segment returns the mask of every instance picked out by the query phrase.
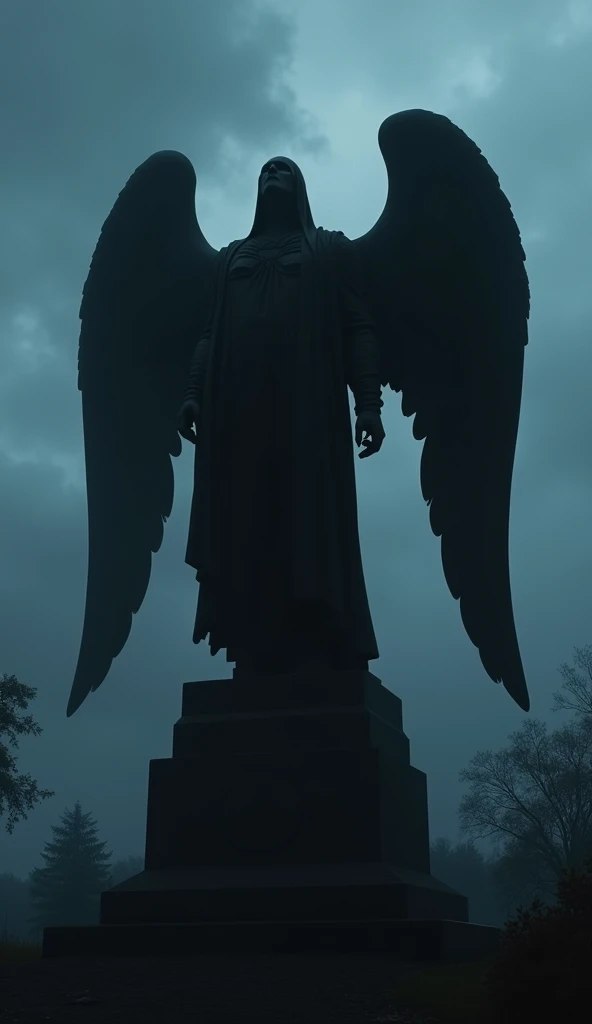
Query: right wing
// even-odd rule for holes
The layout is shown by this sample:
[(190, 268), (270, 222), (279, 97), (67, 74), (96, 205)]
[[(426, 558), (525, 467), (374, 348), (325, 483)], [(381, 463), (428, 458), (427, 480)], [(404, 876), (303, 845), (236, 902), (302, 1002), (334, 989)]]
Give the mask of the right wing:
[(524, 352), (528, 339), (529, 287), (519, 230), (498, 178), (476, 145), (446, 117), (429, 111), (411, 110), (392, 115), (380, 125), (379, 142), (388, 173), (389, 189), (384, 209), (371, 231), (354, 242), (366, 274), (368, 293), (382, 341), (383, 381), (402, 394), (402, 413), (414, 417), (413, 437), (425, 441), (421, 461), (421, 486), (434, 534), (441, 538), (442, 563), (448, 587), (458, 603), (467, 635), (477, 647), (486, 673), (503, 686), (522, 709), (529, 710), (529, 698), (514, 621), (509, 562), (509, 521), (512, 477), (521, 402)]
[(199, 227), (195, 210), (196, 176), (191, 162), (178, 151), (161, 151), (148, 158), (131, 176), (104, 224), (91, 263), (82, 298), (78, 385), (82, 395), (87, 490), (89, 541), (86, 605), (80, 652), (66, 714), (70, 717), (91, 691), (98, 688), (129, 637), (133, 614), (140, 610), (149, 582), (153, 554), (162, 544), (164, 523), (173, 509), (174, 478), (171, 457), (180, 455), (182, 444), (176, 428), (176, 417), (188, 377), (191, 357), (205, 318), (217, 251), (208, 244)]

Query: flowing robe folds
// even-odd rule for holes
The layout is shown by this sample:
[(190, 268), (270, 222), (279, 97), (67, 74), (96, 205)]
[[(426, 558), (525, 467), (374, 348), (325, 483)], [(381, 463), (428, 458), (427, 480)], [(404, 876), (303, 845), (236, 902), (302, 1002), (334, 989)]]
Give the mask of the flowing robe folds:
[(194, 642), (209, 638), (212, 654), (225, 647), (229, 661), (247, 657), (276, 667), (298, 662), (300, 656), (320, 656), (336, 667), (356, 667), (378, 656), (364, 580), (358, 532), (353, 443), (347, 384), (354, 393), (357, 411), (381, 408), (377, 340), (361, 294), (352, 245), (341, 233), (316, 228), (274, 240), (256, 237), (235, 242), (220, 252), (209, 320), (196, 349), (187, 395), (198, 400), (201, 411), (195, 457), (195, 481), (186, 561), (195, 568), (200, 585)]

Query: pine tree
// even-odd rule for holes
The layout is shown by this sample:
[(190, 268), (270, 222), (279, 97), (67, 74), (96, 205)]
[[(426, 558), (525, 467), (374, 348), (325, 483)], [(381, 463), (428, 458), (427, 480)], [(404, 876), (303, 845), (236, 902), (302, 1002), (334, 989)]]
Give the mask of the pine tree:
[(61, 925), (88, 925), (98, 923), (100, 893), (110, 886), (109, 862), (112, 854), (105, 851), (106, 842), (97, 841), (97, 823), (92, 821), (90, 813), (83, 814), (80, 803), (76, 802), (73, 811), (66, 810), (61, 820), (62, 825), (52, 826), (54, 840), (45, 844), (45, 851), (41, 855), (45, 863), (45, 867), (33, 869), (29, 877), (33, 913), (29, 921), (33, 932), (38, 934), (44, 926)]

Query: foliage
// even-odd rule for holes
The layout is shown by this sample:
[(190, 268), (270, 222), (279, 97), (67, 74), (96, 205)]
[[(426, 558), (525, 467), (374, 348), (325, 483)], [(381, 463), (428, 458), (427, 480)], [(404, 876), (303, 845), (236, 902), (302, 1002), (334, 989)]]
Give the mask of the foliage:
[(466, 896), (469, 902), (469, 920), (476, 923), (502, 926), (504, 919), (504, 915), (498, 899), (498, 890), (494, 873), (494, 862), (483, 855), (472, 842), (457, 843), (454, 847), (448, 838), (438, 838), (430, 847), (431, 875)]
[(502, 847), (497, 877), (516, 875), (513, 880), (539, 889), (541, 894), (552, 891), (563, 870), (581, 865), (592, 850), (592, 719), (580, 718), (549, 734), (546, 724), (536, 720), (525, 721), (520, 730), (510, 735), (508, 746), (497, 752), (479, 751), (460, 775), (461, 780), (470, 783), (470, 791), (462, 798), (459, 810), (461, 830), (473, 838), (491, 838)]
[(557, 692), (553, 694), (555, 704), (552, 710), (573, 710), (578, 714), (586, 716), (592, 716), (592, 645), (588, 645), (582, 648), (574, 648), (573, 660), (575, 665), (571, 666), (566, 663), (560, 666), (559, 672), (563, 679), (562, 688), (563, 692)]
[(33, 720), (32, 716), (20, 714), (36, 696), (37, 690), (22, 683), (14, 676), (4, 674), (0, 682), (0, 818), (8, 810), (6, 825), (6, 831), (10, 834), (19, 820), (27, 817), (26, 811), (32, 810), (36, 803), (54, 795), (53, 791), (39, 789), (36, 781), (28, 774), (17, 774), (16, 757), (9, 752), (7, 743), (2, 741), (2, 737), (7, 737), (8, 743), (14, 748), (18, 748), (18, 736), (30, 734), (38, 736), (42, 731), (41, 727)]
[(494, 1020), (504, 1024), (512, 1024), (529, 1020), (546, 1020), (563, 1021), (580, 1019), (582, 1009), (592, 998), (592, 860), (588, 860), (580, 869), (566, 869), (557, 884), (555, 905), (548, 907), (536, 899), (528, 910), (520, 910), (516, 919), (508, 923), (502, 935), (501, 949), (489, 973), (487, 981), (488, 1000)]
[(33, 911), (30, 921), (34, 933), (38, 934), (43, 927), (54, 925), (84, 925), (98, 923), (100, 893), (110, 886), (110, 873), (108, 865), (111, 854), (104, 851), (106, 843), (97, 840), (97, 824), (92, 821), (90, 813), (83, 814), (78, 801), (72, 811), (66, 810), (61, 820), (62, 825), (52, 826), (55, 839), (45, 844), (45, 851), (41, 854), (46, 867), (33, 869), (30, 876), (31, 896)]

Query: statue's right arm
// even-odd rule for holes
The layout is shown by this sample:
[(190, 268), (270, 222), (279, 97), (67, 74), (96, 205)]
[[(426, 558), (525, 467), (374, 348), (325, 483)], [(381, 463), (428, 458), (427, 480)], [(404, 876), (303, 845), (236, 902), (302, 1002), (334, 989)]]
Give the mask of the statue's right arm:
[(185, 402), (192, 401), (201, 407), (206, 372), (209, 359), (211, 344), (211, 322), (200, 338), (195, 348), (191, 364), (188, 382), (186, 388), (183, 401)]

